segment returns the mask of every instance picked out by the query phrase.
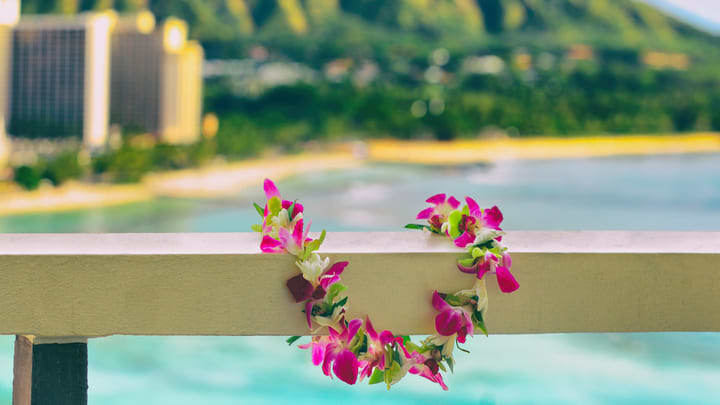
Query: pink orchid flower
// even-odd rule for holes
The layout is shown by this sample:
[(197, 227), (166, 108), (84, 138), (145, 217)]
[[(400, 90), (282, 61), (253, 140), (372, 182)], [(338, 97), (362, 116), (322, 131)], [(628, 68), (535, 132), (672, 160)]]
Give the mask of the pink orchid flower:
[(367, 345), (367, 353), (362, 356), (361, 357), (365, 364), (360, 373), (360, 380), (362, 381), (365, 377), (369, 377), (372, 373), (374, 368), (384, 370), (386, 366), (385, 356), (386, 352), (385, 347), (394, 341), (394, 336), (389, 330), (383, 330), (379, 335), (375, 330), (368, 316), (365, 317), (365, 328), (368, 340)]
[(323, 272), (319, 279), (319, 285), (315, 286), (300, 274), (289, 279), (286, 284), (296, 302), (301, 302), (306, 301), (305, 306), (306, 320), (310, 328), (312, 328), (312, 311), (314, 304), (326, 297), (325, 296), (329, 287), (340, 280), (340, 276), (349, 262), (345, 261), (341, 262), (336, 262)]
[(463, 215), (458, 225), (458, 229), (461, 235), (454, 240), (457, 247), (464, 247), (475, 242), (478, 232), (485, 229), (501, 231), (500, 225), (503, 219), (503, 215), (497, 206), (488, 209), (482, 210), (476, 201), (470, 197), (465, 198), (469, 211), (469, 215)]
[(417, 214), (416, 219), (427, 219), (431, 226), (436, 232), (440, 231), (443, 222), (445, 222), (450, 212), (456, 209), (460, 206), (460, 202), (455, 197), (451, 196), (447, 199), (446, 194), (436, 194), (425, 201), (433, 206), (424, 209)]
[(265, 253), (277, 253), (285, 251), (296, 256), (302, 252), (306, 243), (313, 239), (308, 238), (311, 223), (309, 222), (307, 227), (304, 228), (303, 220), (301, 217), (294, 225), (292, 233), (284, 227), (278, 228), (278, 240), (268, 235), (264, 235), (261, 244), (261, 250)]
[(497, 278), (498, 286), (503, 293), (509, 293), (513, 292), (519, 288), (519, 284), (510, 271), (512, 261), (510, 255), (506, 253), (502, 255), (502, 263), (493, 252), (488, 251), (476, 264), (468, 268), (458, 263), (458, 269), (465, 273), (472, 274), (476, 274), (478, 279), (482, 279), (485, 274), (495, 274)]
[(465, 343), (467, 335), (473, 336), (474, 326), (472, 322), (471, 315), (468, 311), (461, 307), (453, 307), (444, 300), (437, 291), (434, 291), (432, 301), (433, 307), (440, 312), (435, 319), (435, 327), (437, 332), (442, 336), (448, 336), (457, 335), (457, 341), (461, 343)]
[(360, 319), (353, 319), (346, 325), (340, 333), (329, 327), (330, 335), (321, 337), (316, 336), (310, 344), (298, 346), (303, 349), (312, 348), (312, 361), (314, 365), (322, 365), (323, 373), (327, 376), (333, 377), (330, 372), (332, 367), (332, 373), (345, 383), (352, 385), (356, 383), (359, 372), (359, 368), (364, 365), (350, 348), (355, 339), (362, 322)]
[[(301, 204), (296, 202), (291, 213), (283, 214), (282, 219), (272, 215), (267, 203), (265, 204), (263, 218), (262, 229), (264, 235), (271, 234), (275, 231), (278, 226), (283, 227), (291, 227), (294, 220), (298, 218), (298, 215), (303, 213), (304, 208)], [(270, 179), (265, 179), (263, 186), (267, 201), (276, 198), (281, 201), (281, 208), (287, 211), (293, 204), (293, 202), (288, 200), (283, 200), (279, 191), (274, 183)]]
[(409, 373), (423, 377), (440, 385), (443, 390), (447, 391), (448, 387), (444, 382), (443, 378), (439, 371), (439, 366), (436, 360), (428, 357), (415, 351), (411, 353), (407, 350), (403, 343), (403, 339), (397, 336), (396, 341), (402, 350), (401, 354), (403, 358), (403, 368), (407, 369)]
[(446, 392), (449, 388), (445, 383), (442, 376), (439, 371), (439, 366), (436, 360), (432, 359), (428, 359), (421, 363), (413, 367), (408, 371), (412, 374), (420, 375), (420, 376), (440, 385)]
[[(265, 179), (263, 184), (263, 188), (266, 196), (266, 199), (269, 200), (274, 197), (276, 197), (282, 201), (282, 208), (287, 209), (294, 203), (288, 200), (283, 200), (279, 191), (275, 184), (269, 179)], [(304, 207), (299, 203), (295, 203), (295, 206), (293, 210), (293, 214), (303, 213)], [(267, 205), (265, 207), (265, 215), (266, 217), (269, 213)]]

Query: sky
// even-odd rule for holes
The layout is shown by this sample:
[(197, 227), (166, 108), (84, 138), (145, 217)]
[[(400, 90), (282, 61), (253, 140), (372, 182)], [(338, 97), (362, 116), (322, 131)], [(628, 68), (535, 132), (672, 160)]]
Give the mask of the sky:
[(713, 32), (720, 34), (720, 0), (641, 0), (647, 3), (654, 5), (661, 9), (682, 19), (695, 24)]

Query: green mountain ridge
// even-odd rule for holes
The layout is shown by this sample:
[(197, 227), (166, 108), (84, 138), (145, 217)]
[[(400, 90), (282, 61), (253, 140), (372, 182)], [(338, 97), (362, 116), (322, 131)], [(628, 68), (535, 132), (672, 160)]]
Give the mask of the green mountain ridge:
[(24, 0), (23, 13), (71, 13), (112, 8), (125, 13), (147, 7), (161, 19), (173, 15), (189, 21), (192, 36), (205, 44), (210, 57), (235, 57), (243, 54), (247, 46), (258, 43), (274, 46), (297, 54), (299, 59), (319, 57), (325, 59), (369, 49), (373, 51), (389, 46), (422, 47), (442, 46), (459, 51), (486, 46), (518, 47), (522, 46), (551, 49), (582, 43), (601, 48), (646, 49), (687, 52), (692, 55), (705, 55), (708, 48), (717, 50), (717, 37), (679, 20), (673, 18), (646, 4), (628, 0), (318, 0)]

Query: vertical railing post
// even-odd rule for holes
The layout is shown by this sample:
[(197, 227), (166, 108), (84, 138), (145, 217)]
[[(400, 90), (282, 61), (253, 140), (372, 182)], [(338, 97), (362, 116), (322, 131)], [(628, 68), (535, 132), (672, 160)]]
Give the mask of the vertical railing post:
[(13, 393), (13, 405), (86, 405), (88, 384), (87, 375), (87, 343), (86, 339), (64, 338), (38, 338), (34, 339), (24, 336), (16, 336)]

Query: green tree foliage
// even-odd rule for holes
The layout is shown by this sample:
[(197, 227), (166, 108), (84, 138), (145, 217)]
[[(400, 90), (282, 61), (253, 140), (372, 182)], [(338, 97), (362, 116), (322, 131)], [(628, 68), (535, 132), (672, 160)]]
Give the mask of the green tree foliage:
[(14, 169), (14, 181), (20, 185), (27, 190), (32, 190), (37, 189), (42, 179), (40, 171), (36, 167), (24, 165), (18, 167)]
[(84, 171), (79, 163), (77, 153), (72, 152), (62, 154), (46, 163), (45, 168), (41, 177), (48, 179), (53, 185), (57, 186), (62, 184), (71, 179), (80, 178)]

